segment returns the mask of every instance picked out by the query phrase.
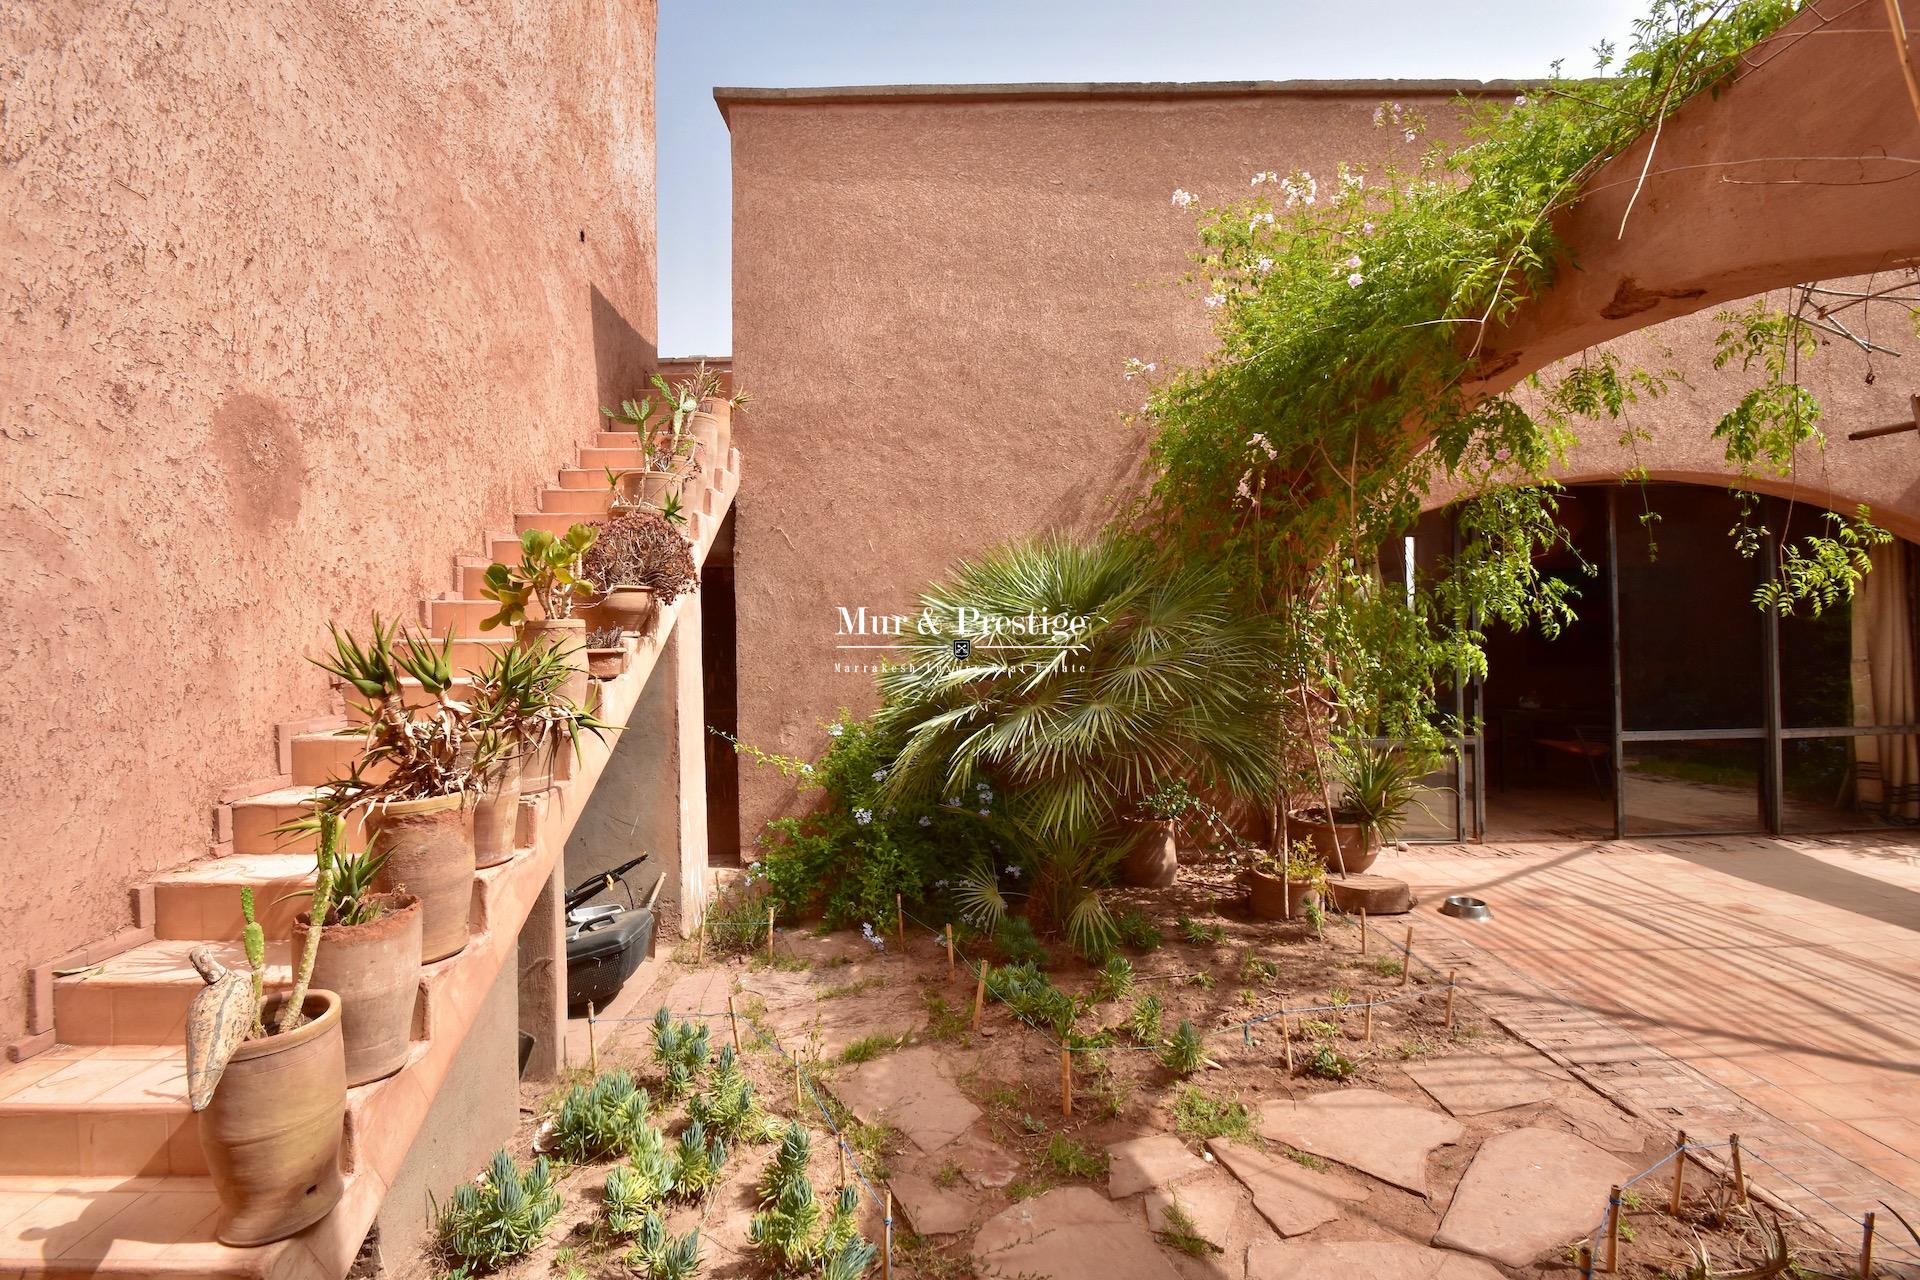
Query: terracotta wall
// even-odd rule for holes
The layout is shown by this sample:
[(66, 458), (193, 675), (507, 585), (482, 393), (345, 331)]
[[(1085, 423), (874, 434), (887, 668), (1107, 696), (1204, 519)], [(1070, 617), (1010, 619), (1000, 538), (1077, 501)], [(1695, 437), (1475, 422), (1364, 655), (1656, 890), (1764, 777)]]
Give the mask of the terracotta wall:
[[(740, 735), (768, 750), (814, 757), (827, 742), (819, 726), (842, 705), (865, 711), (874, 701), (866, 665), (887, 637), (842, 635), (841, 609), (909, 613), (918, 589), (961, 556), (1033, 529), (1097, 527), (1134, 481), (1146, 438), (1120, 421), (1142, 396), (1120, 373), (1128, 356), (1167, 365), (1199, 358), (1209, 346), (1208, 317), (1194, 290), (1176, 283), (1193, 242), (1191, 217), (1170, 206), (1176, 185), (1210, 202), (1246, 194), (1254, 171), (1304, 168), (1326, 177), (1342, 162), (1410, 161), (1414, 148), (1371, 120), (1383, 100), (1419, 106), (1444, 126), (1456, 86), (1348, 83), (1231, 90), (1053, 88), (1045, 92), (717, 91), (731, 126), (734, 163), (734, 377), (758, 398), (735, 432), (755, 464), (737, 504)], [(1635, 415), (1657, 438), (1630, 457), (1602, 427), (1568, 465), (1581, 478), (1616, 474), (1633, 460), (1678, 479), (1718, 475), (1710, 422), (1731, 403), (1732, 380), (1707, 369), (1715, 322), (1698, 316), (1628, 340), (1635, 358), (1664, 365), (1663, 346), (1696, 383)], [(1833, 448), (1803, 471), (1849, 499), (1870, 500), (1904, 533), (1920, 533), (1919, 436)], [(1904, 417), (1910, 385), (1884, 360), (1871, 387), (1858, 359), (1835, 360), (1823, 387), (1837, 430)], [(783, 780), (742, 765), (742, 847), (793, 798)]]
[(144, 876), (207, 851), (210, 807), (223, 787), (277, 773), (274, 724), (333, 710), (323, 676), (304, 662), (331, 618), (362, 625), (370, 610), (416, 617), (421, 598), (449, 588), (451, 554), (476, 549), (595, 426), (595, 406), (637, 386), (655, 356), (654, 0), (574, 0), (554, 6), (199, 2), (99, 5), (57, 0), (0, 10), (0, 522), (13, 565), (0, 619), (0, 761), (9, 797), (0, 836), (7, 927), (0, 931), (0, 1041), (23, 1026), (23, 968), (127, 925), (129, 889)]

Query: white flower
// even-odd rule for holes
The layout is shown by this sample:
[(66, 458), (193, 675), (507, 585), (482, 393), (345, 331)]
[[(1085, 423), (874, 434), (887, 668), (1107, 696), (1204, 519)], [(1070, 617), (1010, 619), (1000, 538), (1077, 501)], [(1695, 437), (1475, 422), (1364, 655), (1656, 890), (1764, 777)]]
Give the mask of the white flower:
[(1173, 193), (1171, 202), (1174, 206), (1184, 209), (1190, 208), (1195, 202), (1197, 197), (1183, 189), (1176, 188)]
[(959, 797), (948, 797), (944, 802), (949, 807), (957, 807), (960, 802)]
[(1355, 288), (1359, 287), (1364, 282), (1364, 278), (1361, 273), (1356, 271), (1347, 276), (1347, 282), (1350, 287)]
[(865, 808), (859, 808), (854, 811), (854, 817), (857, 823), (861, 825), (868, 825), (872, 819), (872, 810)]
[(1415, 141), (1417, 137), (1417, 132), (1410, 128), (1403, 131), (1403, 138), (1407, 143), (1411, 143)]
[(1370, 220), (1362, 222), (1361, 231), (1363, 235), (1370, 237), (1375, 234), (1375, 224)]
[(987, 817), (991, 816), (990, 809), (984, 807), (978, 810), (978, 814), (982, 817)]
[(1272, 225), (1275, 221), (1275, 215), (1270, 210), (1255, 215), (1248, 224), (1248, 234), (1254, 233), (1259, 226), (1263, 224)]
[(1353, 254), (1348, 257), (1345, 264), (1352, 268), (1359, 268), (1362, 264), (1362, 260), (1358, 254)]
[(1208, 295), (1204, 299), (1204, 304), (1210, 309), (1217, 309), (1225, 304), (1226, 298), (1225, 294), (1217, 291)]
[(934, 882), (934, 887), (938, 889), (946, 889), (949, 883), (946, 879), (942, 879)]
[(883, 781), (887, 775), (887, 770), (883, 768), (874, 771), (872, 775), (872, 780), (877, 781)]
[(932, 819), (926, 815), (922, 815), (918, 820), (918, 825), (924, 828), (932, 826)]
[(1372, 114), (1372, 122), (1375, 127), (1379, 127), (1384, 124), (1386, 111), (1385, 104), (1381, 104), (1376, 106)]
[(1005, 874), (1012, 878), (1017, 879), (1021, 876), (1021, 869), (1016, 865), (1009, 865), (1004, 868)]
[(1261, 449), (1270, 461), (1277, 457), (1277, 451), (1266, 438), (1263, 433), (1256, 433), (1248, 439), (1248, 445)]
[(1528, 97), (1524, 94), (1520, 94), (1514, 100), (1514, 105), (1522, 107), (1528, 105)]
[(1240, 478), (1236, 491), (1237, 496), (1242, 500), (1251, 501), (1253, 495), (1249, 486), (1249, 472)]
[(804, 775), (811, 776), (814, 771), (812, 764), (802, 764), (799, 771)]
[(1136, 376), (1146, 376), (1156, 371), (1157, 365), (1153, 362), (1144, 362), (1136, 358), (1129, 357), (1123, 366), (1123, 380), (1131, 382)]
[(1264, 256), (1256, 260), (1254, 267), (1256, 271), (1261, 274), (1269, 273), (1273, 268), (1275, 264), (1272, 258)]
[(829, 736), (837, 738), (842, 736), (845, 727), (837, 722), (828, 726), (826, 731)]

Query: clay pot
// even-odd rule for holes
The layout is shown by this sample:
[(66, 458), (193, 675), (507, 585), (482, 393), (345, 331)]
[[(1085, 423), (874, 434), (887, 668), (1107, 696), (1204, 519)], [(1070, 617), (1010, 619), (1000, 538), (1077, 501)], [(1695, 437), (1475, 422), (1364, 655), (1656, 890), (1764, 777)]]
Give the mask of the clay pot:
[(518, 759), (521, 767), (520, 792), (522, 796), (535, 795), (550, 789), (553, 784), (553, 771), (554, 753), (551, 739), (554, 735), (550, 733), (541, 740), (523, 743)]
[(1250, 890), (1250, 909), (1257, 918), (1276, 920), (1297, 919), (1304, 915), (1307, 901), (1320, 898), (1312, 880), (1291, 880), (1248, 869), (1242, 874)]
[(1171, 820), (1144, 823), (1128, 852), (1122, 867), (1122, 878), (1129, 886), (1162, 888), (1174, 885), (1179, 869), (1176, 840), (1177, 824)]
[[(207, 1108), (198, 1114), (199, 1138), (221, 1206), (215, 1234), (225, 1245), (255, 1246), (290, 1237), (329, 1214), (343, 1191), (338, 1162), (347, 1090), (340, 997), (331, 991), (310, 988), (302, 1009), (311, 1020), (295, 1030), (241, 1043), (229, 1061)], [(285, 997), (268, 999), (265, 1020), (271, 1026)]]
[(600, 604), (601, 610), (623, 630), (645, 636), (651, 636), (657, 627), (660, 609), (657, 596), (649, 588), (635, 584), (621, 583), (612, 586)]
[(1293, 813), (1287, 819), (1289, 840), (1307, 839), (1330, 871), (1352, 874), (1365, 873), (1377, 859), (1381, 847), (1377, 834), (1367, 830), (1358, 822), (1336, 820), (1331, 824), (1314, 815)]
[(494, 765), (486, 785), (477, 796), (474, 806), (474, 843), (475, 867), (480, 868), (494, 866), (509, 860), (514, 856), (519, 803), (522, 792), (522, 760), (516, 756), (506, 756)]
[(589, 690), (586, 647), (586, 621), (581, 618), (525, 620), (516, 627), (516, 639), (521, 648), (531, 654), (542, 648), (558, 648), (571, 672), (560, 691), (577, 707), (586, 707)]
[[(340, 1019), (348, 1088), (382, 1078), (400, 1069), (407, 1060), (420, 977), (423, 912), (418, 899), (408, 892), (375, 895), (383, 908), (379, 917), (363, 925), (330, 925), (323, 928), (311, 983), (338, 995), (342, 1005)], [(305, 912), (295, 921), (293, 951), (299, 955), (311, 926)]]
[(593, 679), (603, 681), (615, 679), (627, 670), (629, 655), (625, 646), (588, 649), (589, 674)]
[(686, 478), (680, 471), (631, 470), (620, 474), (614, 486), (613, 504), (624, 509), (660, 509), (669, 493), (678, 493)]
[(720, 449), (722, 427), (718, 417), (702, 408), (691, 416), (688, 425), (699, 445), (699, 457), (710, 474), (719, 467), (722, 456)]
[(719, 427), (714, 449), (708, 452), (709, 465), (712, 470), (727, 470), (730, 466), (731, 430), (731, 415), (733, 407), (731, 401), (723, 398), (710, 397), (700, 400), (700, 411), (715, 419)]
[(404, 889), (419, 898), (423, 913), (421, 961), (435, 962), (459, 952), (467, 944), (475, 864), (474, 809), (461, 793), (376, 806), (367, 818), (369, 847), (388, 856), (377, 883), (384, 890)]

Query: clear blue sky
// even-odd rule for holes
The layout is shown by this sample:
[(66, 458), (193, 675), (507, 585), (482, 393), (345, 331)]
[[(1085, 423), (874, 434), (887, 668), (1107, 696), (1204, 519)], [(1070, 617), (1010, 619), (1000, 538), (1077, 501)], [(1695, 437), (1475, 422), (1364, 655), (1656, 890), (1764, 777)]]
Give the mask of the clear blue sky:
[(776, 87), (903, 83), (1376, 78), (1520, 78), (1543, 75), (1558, 57), (1572, 74), (1589, 69), (1588, 51), (1601, 39), (1624, 40), (1641, 0), (1106, 0), (660, 0), (657, 91), (660, 254), (660, 350), (667, 355), (731, 353), (729, 136), (711, 96), (714, 85)]

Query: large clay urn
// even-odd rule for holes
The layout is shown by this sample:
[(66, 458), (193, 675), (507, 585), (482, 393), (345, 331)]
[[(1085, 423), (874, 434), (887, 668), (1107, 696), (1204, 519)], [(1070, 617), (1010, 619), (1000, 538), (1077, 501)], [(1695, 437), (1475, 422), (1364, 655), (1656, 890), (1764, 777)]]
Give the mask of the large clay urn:
[[(414, 1009), (420, 980), (423, 912), (418, 899), (408, 892), (374, 895), (382, 914), (369, 922), (356, 925), (331, 925), (324, 927), (311, 982), (337, 994), (342, 1002), (341, 1027), (348, 1087), (387, 1077), (404, 1065), (410, 1051)], [(292, 948), (297, 955), (303, 949), (310, 924), (304, 912), (296, 921)]]
[(474, 803), (474, 841), (475, 865), (479, 868), (493, 866), (511, 859), (514, 854), (519, 803), (522, 792), (522, 759), (516, 755), (503, 755), (489, 772), (486, 782)]
[(1179, 868), (1176, 839), (1177, 824), (1172, 821), (1156, 821), (1143, 824), (1128, 852), (1122, 867), (1122, 878), (1129, 886), (1161, 888), (1175, 884)]
[(1242, 873), (1250, 891), (1249, 907), (1253, 915), (1261, 919), (1288, 920), (1299, 918), (1305, 913), (1307, 902), (1318, 900), (1319, 895), (1312, 880), (1295, 880), (1267, 875), (1251, 868)]
[(375, 806), (368, 818), (369, 848), (387, 854), (378, 885), (385, 890), (403, 889), (419, 898), (423, 914), (421, 960), (430, 963), (457, 953), (467, 944), (474, 869), (474, 807), (457, 794)]
[[(220, 1242), (235, 1246), (257, 1246), (294, 1235), (329, 1214), (343, 1193), (338, 1163), (347, 1085), (341, 1026), (342, 1000), (334, 992), (310, 988), (302, 1010), (311, 1020), (295, 1030), (241, 1043), (228, 1062), (207, 1108), (199, 1113), (199, 1137), (221, 1207), (215, 1233)], [(285, 997), (268, 999), (265, 1020), (272, 1027)]]
[(1377, 834), (1357, 821), (1341, 821), (1339, 814), (1330, 824), (1317, 812), (1313, 814), (1291, 813), (1287, 818), (1289, 839), (1307, 839), (1330, 871), (1349, 874), (1365, 873), (1378, 858), (1381, 846)]
[(709, 397), (700, 400), (699, 411), (713, 418), (718, 423), (718, 429), (715, 449), (709, 453), (710, 465), (715, 470), (728, 469), (730, 454), (732, 401), (726, 398)]
[(516, 641), (525, 652), (532, 654), (544, 648), (556, 648), (560, 653), (571, 671), (560, 692), (577, 707), (585, 708), (590, 690), (586, 639), (587, 629), (585, 620), (580, 618), (561, 619), (529, 619), (519, 624), (516, 630)]
[(724, 466), (724, 456), (721, 452), (722, 425), (717, 416), (706, 410), (704, 406), (710, 402), (702, 401), (703, 408), (691, 415), (688, 425), (699, 445), (698, 457), (707, 473), (708, 483), (712, 483), (713, 474)]
[(652, 635), (657, 627), (660, 611), (658, 599), (650, 588), (637, 584), (619, 583), (611, 586), (600, 604), (601, 611), (624, 631), (646, 636)]

